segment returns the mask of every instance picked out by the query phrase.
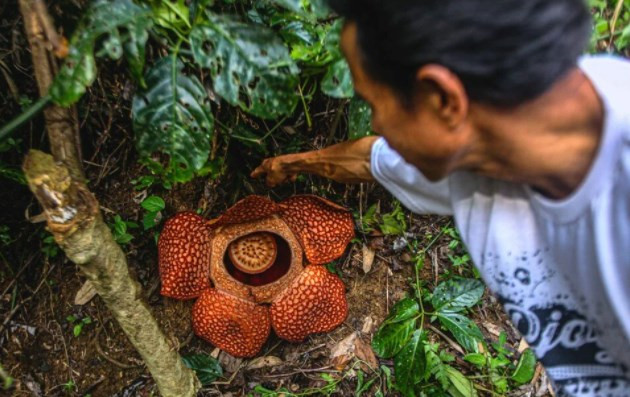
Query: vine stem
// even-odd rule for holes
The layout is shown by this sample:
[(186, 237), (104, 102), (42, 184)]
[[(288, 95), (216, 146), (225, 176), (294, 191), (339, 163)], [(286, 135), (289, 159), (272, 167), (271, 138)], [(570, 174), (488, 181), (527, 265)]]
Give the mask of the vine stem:
[(0, 142), (11, 133), (21, 125), (35, 116), (47, 105), (52, 101), (49, 95), (45, 95), (47, 96), (42, 97), (23, 112), (8, 123), (4, 126), (0, 128)]

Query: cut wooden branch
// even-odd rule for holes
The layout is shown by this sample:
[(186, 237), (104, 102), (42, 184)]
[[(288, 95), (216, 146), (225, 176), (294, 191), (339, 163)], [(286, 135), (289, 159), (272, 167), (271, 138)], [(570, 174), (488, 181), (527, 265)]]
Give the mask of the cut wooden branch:
[[(45, 123), (51, 151), (55, 159), (65, 164), (73, 177), (78, 180), (84, 180), (84, 175), (81, 160), (79, 130), (77, 112), (75, 107), (67, 108), (51, 105), (44, 110)], [(58, 68), (55, 58), (47, 49), (51, 45), (40, 20), (46, 19), (47, 30), (53, 31), (52, 23), (49, 19), (48, 14), (42, 11), (43, 3), (38, 4), (39, 13), (36, 12), (35, 1), (31, 0), (20, 0), (19, 4), (31, 50), (35, 75), (40, 95), (43, 98), (47, 97), (48, 91)]]
[(193, 372), (185, 367), (178, 354), (168, 342), (143, 299), (140, 286), (129, 274), (125, 256), (120, 247), (113, 238), (100, 213), (98, 202), (83, 182), (73, 179), (65, 166), (56, 162), (52, 156), (32, 149), (27, 156), (23, 167), (30, 188), (42, 206), (47, 219), (48, 228), (68, 258), (79, 266), (82, 272), (92, 284), (143, 359), (156, 382), (160, 391), (163, 396), (195, 396), (200, 385)]
[[(50, 106), (44, 112), (47, 132), (53, 156), (37, 151), (30, 151), (25, 160), (24, 171), (30, 188), (43, 208), (49, 230), (68, 258), (77, 264), (82, 272), (92, 284), (143, 359), (162, 395), (166, 397), (195, 396), (201, 385), (193, 371), (184, 365), (177, 351), (169, 343), (143, 299), (140, 286), (129, 274), (126, 258), (102, 218), (97, 200), (87, 188), (81, 162), (79, 133), (76, 108), (65, 108)], [(41, 97), (46, 95), (57, 69), (54, 58), (47, 49), (47, 41), (60, 39), (46, 36), (46, 32), (53, 36), (55, 31), (41, 0), (20, 0), (19, 2), (32, 54), (35, 73)]]

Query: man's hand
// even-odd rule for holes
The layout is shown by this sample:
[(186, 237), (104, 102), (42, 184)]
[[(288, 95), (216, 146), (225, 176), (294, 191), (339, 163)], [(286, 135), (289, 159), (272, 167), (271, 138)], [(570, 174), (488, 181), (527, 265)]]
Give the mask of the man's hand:
[(343, 183), (353, 183), (370, 182), (374, 180), (370, 171), (370, 165), (371, 147), (378, 137), (366, 137), (358, 140), (340, 143), (320, 150), (302, 153), (284, 155), (266, 159), (250, 175), (255, 178), (266, 174), (266, 182), (268, 186), (272, 187), (282, 183), (295, 180), (298, 174), (303, 172), (319, 175)]
[[(296, 180), (298, 173), (289, 171), (291, 165), (295, 159), (296, 155), (290, 154), (266, 159), (251, 173), (251, 177), (256, 178), (266, 175), (266, 183), (270, 188), (286, 182), (293, 182)], [(307, 153), (303, 153), (300, 155), (307, 155), (314, 152), (309, 152)]]

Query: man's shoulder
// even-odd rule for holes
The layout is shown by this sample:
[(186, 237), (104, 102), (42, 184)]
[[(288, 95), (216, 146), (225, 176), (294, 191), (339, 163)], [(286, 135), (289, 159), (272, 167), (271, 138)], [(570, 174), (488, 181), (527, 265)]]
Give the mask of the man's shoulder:
[(630, 115), (630, 106), (627, 105), (630, 101), (630, 60), (616, 56), (610, 55), (593, 55), (582, 57), (579, 62), (579, 66), (594, 86), (607, 108)]

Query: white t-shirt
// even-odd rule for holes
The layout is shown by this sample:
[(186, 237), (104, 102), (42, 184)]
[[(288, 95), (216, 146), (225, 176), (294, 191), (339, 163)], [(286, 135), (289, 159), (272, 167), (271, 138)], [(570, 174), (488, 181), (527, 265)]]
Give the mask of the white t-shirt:
[(612, 57), (583, 57), (579, 66), (593, 83), (605, 106), (605, 121), (603, 137), (597, 156), (581, 186), (568, 198), (556, 201), (543, 197), (524, 185), (504, 182), (465, 172), (457, 172), (437, 183), (430, 182), (413, 166), (407, 163), (380, 138), (372, 148), (371, 164), (373, 176), (413, 212), (452, 215), (473, 260), (488, 286), (499, 298), (512, 321), (532, 347), (555, 383), (558, 395), (579, 396), (630, 396), (630, 222), (630, 62)]

